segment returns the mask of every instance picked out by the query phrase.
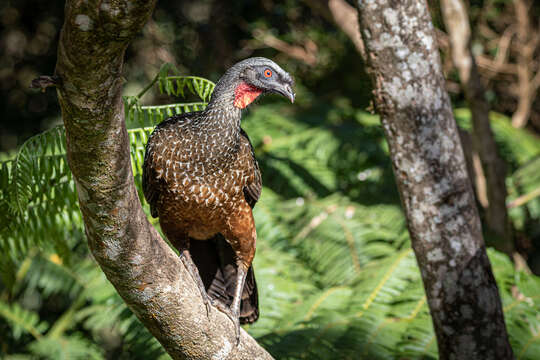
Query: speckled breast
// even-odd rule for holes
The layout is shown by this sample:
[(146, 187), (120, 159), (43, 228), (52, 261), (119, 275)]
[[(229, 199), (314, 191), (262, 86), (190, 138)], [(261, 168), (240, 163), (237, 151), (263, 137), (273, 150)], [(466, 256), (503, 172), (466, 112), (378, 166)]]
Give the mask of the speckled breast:
[(192, 129), (177, 126), (162, 128), (153, 134), (149, 144), (148, 166), (152, 168), (156, 182), (160, 184), (160, 196), (156, 203), (161, 223), (166, 222), (177, 231), (188, 233), (191, 237), (204, 239), (212, 236), (226, 227), (229, 218), (249, 208), (244, 198), (243, 190), (247, 183), (253, 180), (253, 166), (250, 145), (241, 137), (237, 139), (236, 144), (223, 146), (224, 141), (231, 140), (226, 138), (235, 134), (204, 133), (204, 139), (198, 134), (194, 134)]

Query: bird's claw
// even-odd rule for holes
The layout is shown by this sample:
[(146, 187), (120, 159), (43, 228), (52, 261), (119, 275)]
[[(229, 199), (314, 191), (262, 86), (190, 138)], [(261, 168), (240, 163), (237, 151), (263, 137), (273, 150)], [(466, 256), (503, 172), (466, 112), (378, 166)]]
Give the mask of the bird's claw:
[(237, 316), (236, 316), (234, 321), (233, 319), (233, 323), (235, 327), (236, 342), (236, 346), (238, 347), (240, 343), (240, 326), (239, 317)]
[(224, 305), (224, 304), (217, 300), (216, 301), (212, 301), (212, 305), (217, 308), (220, 312), (224, 313), (233, 323), (235, 330), (236, 346), (238, 346), (240, 342), (240, 327), (239, 314), (235, 312), (228, 307)]
[(233, 324), (235, 328), (236, 346), (239, 346), (240, 342), (240, 328), (239, 315), (231, 311), (227, 312), (229, 313), (228, 316), (233, 323)]
[(203, 296), (203, 302), (206, 308), (206, 313), (208, 318), (210, 318), (211, 305), (213, 305), (213, 302), (211, 298), (205, 292)]
[(180, 252), (180, 259), (196, 283), (199, 289), (205, 305), (207, 313), (207, 317), (209, 317), (211, 306), (213, 306), (226, 315), (232, 321), (235, 328), (236, 346), (238, 346), (240, 342), (240, 330), (239, 311), (240, 301), (233, 302), (232, 309), (226, 306), (218, 300), (215, 301), (209, 297), (206, 291), (197, 269), (191, 258), (188, 251), (185, 250)]

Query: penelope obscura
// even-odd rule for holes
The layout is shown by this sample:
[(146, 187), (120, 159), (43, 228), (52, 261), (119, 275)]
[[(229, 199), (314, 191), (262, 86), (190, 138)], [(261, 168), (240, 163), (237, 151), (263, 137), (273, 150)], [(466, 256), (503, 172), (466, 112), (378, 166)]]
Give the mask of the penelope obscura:
[(237, 343), (240, 335), (239, 323), (251, 323), (259, 319), (258, 296), (252, 263), (255, 253), (256, 233), (252, 209), (260, 197), (262, 185), (261, 176), (248, 135), (240, 128), (242, 111), (261, 94), (270, 93), (281, 94), (293, 102), (295, 95), (292, 89), (293, 81), (290, 75), (269, 59), (259, 57), (247, 59), (236, 64), (227, 71), (217, 83), (207, 108), (203, 111), (175, 115), (159, 124), (152, 133), (147, 144), (143, 169), (143, 193), (150, 206), (152, 217), (159, 217), (161, 228), (168, 239), (178, 249), (182, 261), (198, 285), (205, 304), (210, 312), (210, 303), (229, 316), (235, 325)]

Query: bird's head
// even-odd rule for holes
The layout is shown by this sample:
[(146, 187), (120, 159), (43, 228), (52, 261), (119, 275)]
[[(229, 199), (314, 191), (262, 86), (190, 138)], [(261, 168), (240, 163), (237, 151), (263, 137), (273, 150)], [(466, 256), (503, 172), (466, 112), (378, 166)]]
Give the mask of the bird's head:
[(292, 89), (294, 84), (292, 77), (274, 62), (266, 58), (260, 57), (254, 57), (242, 61), (236, 64), (227, 71), (217, 84), (216, 91), (227, 85), (232, 87), (234, 91), (234, 98), (233, 103), (236, 108), (243, 109), (256, 99), (260, 95), (264, 93), (276, 93), (284, 96), (292, 102), (294, 102), (295, 94)]

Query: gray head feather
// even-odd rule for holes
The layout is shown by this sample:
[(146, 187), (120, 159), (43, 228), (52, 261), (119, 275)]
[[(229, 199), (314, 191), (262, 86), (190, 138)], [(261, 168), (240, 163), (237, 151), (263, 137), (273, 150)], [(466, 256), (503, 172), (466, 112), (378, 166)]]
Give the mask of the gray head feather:
[[(240, 61), (227, 70), (217, 83), (212, 98), (212, 102), (220, 100), (224, 97), (232, 99), (234, 95), (234, 90), (241, 82), (245, 82), (260, 89), (264, 92), (272, 92), (280, 94), (294, 101), (294, 93), (292, 89), (294, 82), (291, 76), (277, 64), (271, 60), (263, 57), (254, 57)], [(263, 74), (266, 69), (271, 69), (271, 78), (266, 78)]]

